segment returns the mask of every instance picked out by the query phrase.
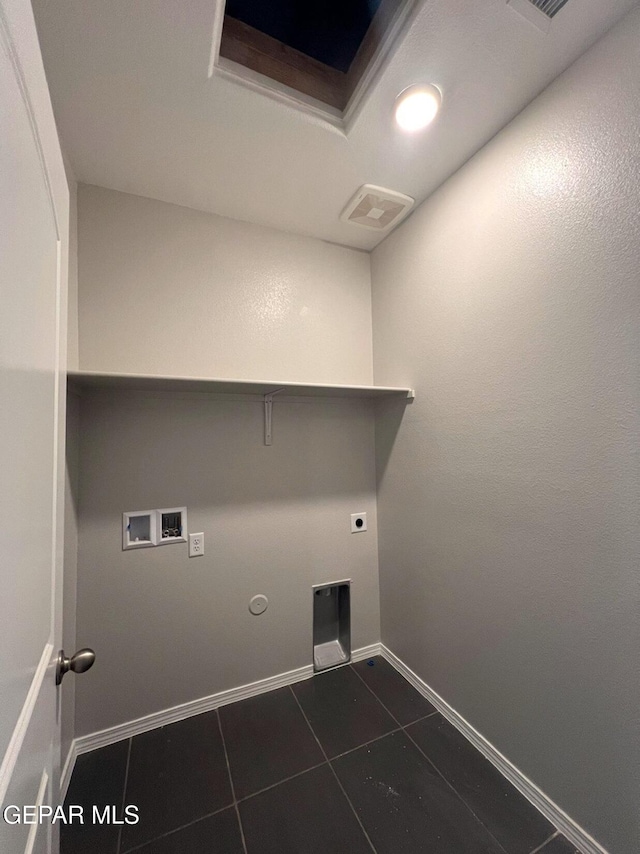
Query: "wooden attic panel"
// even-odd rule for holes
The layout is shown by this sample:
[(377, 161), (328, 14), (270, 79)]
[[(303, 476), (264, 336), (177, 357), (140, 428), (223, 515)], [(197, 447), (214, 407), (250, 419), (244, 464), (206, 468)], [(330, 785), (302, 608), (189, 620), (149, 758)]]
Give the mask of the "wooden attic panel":
[(343, 110), (346, 103), (346, 75), (229, 16), (225, 16), (222, 33), (220, 49), (220, 56), (240, 64), (283, 84), (338, 109)]

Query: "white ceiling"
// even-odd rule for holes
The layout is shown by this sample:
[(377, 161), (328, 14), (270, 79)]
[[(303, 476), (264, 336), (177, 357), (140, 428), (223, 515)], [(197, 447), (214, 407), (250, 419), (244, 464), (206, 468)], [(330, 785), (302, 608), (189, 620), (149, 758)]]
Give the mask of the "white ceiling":
[[(387, 187), (422, 201), (630, 8), (638, 0), (571, 0), (552, 21), (548, 34), (540, 31), (503, 0), (423, 0), (348, 132), (217, 74), (208, 78), (213, 26), (221, 5), (214, 0), (33, 0), (56, 116), (66, 153), (78, 180), (366, 249), (371, 249), (385, 236), (339, 221), (339, 214), (356, 189), (366, 182)], [(437, 84), (443, 92), (443, 108), (435, 123), (423, 134), (409, 138), (393, 127), (391, 111), (396, 94), (407, 86), (423, 80)]]

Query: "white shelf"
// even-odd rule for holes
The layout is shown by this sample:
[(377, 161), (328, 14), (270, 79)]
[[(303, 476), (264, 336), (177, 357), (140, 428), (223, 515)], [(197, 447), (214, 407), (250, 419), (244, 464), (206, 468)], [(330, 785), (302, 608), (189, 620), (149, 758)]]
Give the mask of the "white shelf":
[(415, 395), (411, 388), (379, 386), (312, 384), (273, 381), (222, 379), (210, 378), (127, 374), (123, 373), (107, 373), (87, 371), (69, 371), (68, 382), (76, 386), (90, 388), (106, 388), (133, 391), (174, 391), (258, 395), (263, 396), (278, 393), (283, 396), (371, 398), (392, 397), (413, 399)]

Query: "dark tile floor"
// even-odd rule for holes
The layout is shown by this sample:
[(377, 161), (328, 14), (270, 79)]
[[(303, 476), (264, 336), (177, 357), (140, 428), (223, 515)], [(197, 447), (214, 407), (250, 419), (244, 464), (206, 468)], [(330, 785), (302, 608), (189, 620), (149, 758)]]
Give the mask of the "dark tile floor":
[(575, 850), (454, 728), (385, 661), (379, 657), (319, 674), (314, 678), (164, 727), (78, 757), (67, 796), (67, 804), (81, 804), (89, 816), (93, 806), (115, 805), (119, 818), (126, 804), (137, 805), (140, 817), (138, 825), (63, 825), (61, 854), (298, 854), (515, 854), (576, 854)]

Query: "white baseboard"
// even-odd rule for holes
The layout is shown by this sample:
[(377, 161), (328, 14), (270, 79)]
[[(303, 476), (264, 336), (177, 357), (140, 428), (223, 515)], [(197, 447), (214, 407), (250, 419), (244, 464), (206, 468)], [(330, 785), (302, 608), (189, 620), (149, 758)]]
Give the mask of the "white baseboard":
[(351, 662), (355, 662), (376, 656), (381, 654), (381, 643), (376, 643), (374, 644), (360, 648), (352, 652)]
[[(402, 675), (502, 773), (570, 842), (584, 854), (609, 854), (604, 848), (546, 795), (483, 736), (400, 659), (384, 645), (377, 643), (353, 651), (351, 660), (355, 662), (380, 654)], [(313, 665), (307, 665), (284, 673), (180, 705), (122, 724), (74, 739), (68, 752), (61, 776), (61, 802), (65, 797), (76, 760), (79, 755), (165, 725), (235, 702), (313, 677)]]
[(454, 709), (392, 652), (382, 644), (380, 649), (381, 655), (423, 695), (454, 726), (522, 793), (570, 842), (584, 854), (607, 854), (606, 850), (586, 831), (582, 828), (517, 768)]
[[(61, 777), (61, 800), (64, 799), (76, 760), (79, 755), (140, 734), (217, 708), (232, 703), (310, 678), (314, 673), (312, 664), (245, 685), (169, 708), (131, 721), (74, 739), (68, 754)], [(357, 649), (352, 652), (351, 661), (355, 662), (381, 654), (380, 642)]]

